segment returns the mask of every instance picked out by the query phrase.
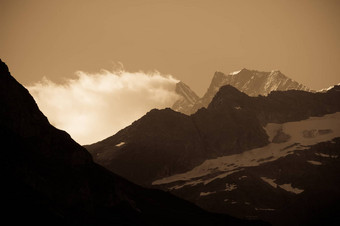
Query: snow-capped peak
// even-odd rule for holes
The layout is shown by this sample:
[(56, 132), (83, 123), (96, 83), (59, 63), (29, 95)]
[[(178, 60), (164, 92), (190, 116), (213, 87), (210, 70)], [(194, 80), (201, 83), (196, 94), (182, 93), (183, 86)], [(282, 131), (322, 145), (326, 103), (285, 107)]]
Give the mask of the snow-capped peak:
[(228, 74), (231, 75), (235, 75), (239, 73), (240, 71), (241, 73), (241, 70), (237, 70), (239, 71), (235, 71)]
[[(336, 85), (334, 85), (330, 86), (330, 87), (319, 90), (316, 92), (326, 92), (334, 88)], [(340, 86), (340, 83), (336, 84), (339, 86)]]

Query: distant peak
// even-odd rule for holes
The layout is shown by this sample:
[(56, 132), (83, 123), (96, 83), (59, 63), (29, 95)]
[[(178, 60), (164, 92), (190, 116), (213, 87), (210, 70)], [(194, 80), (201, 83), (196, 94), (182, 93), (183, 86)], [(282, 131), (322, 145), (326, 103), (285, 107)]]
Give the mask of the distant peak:
[(176, 92), (181, 93), (181, 89), (183, 92), (183, 90), (187, 90), (186, 91), (191, 93), (193, 92), (188, 85), (181, 81), (177, 83), (176, 84)]
[(186, 84), (181, 81), (180, 81), (176, 83), (176, 86), (188, 86)]
[(229, 75), (235, 75), (241, 72), (243, 69), (229, 73)]
[(213, 80), (214, 81), (218, 80), (218, 81), (222, 79), (226, 76), (223, 72), (217, 71), (214, 73)]
[(188, 89), (190, 89), (190, 87), (188, 85), (181, 81), (180, 80), (177, 84), (176, 82), (176, 87), (184, 87)]
[(214, 73), (214, 76), (226, 75), (222, 72), (218, 71), (217, 71)]
[(229, 75), (236, 75), (240, 73), (250, 72), (253, 71), (246, 68), (243, 68), (241, 69), (240, 70), (229, 73)]
[(281, 71), (276, 69), (277, 70), (271, 70), (271, 74), (282, 74)]

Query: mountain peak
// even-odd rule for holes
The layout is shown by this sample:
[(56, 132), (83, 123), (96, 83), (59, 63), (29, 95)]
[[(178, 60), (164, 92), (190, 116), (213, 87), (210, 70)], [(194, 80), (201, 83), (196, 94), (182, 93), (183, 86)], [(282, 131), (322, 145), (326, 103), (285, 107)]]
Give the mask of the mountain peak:
[(1, 60), (3, 59), (0, 59), (0, 71), (7, 72), (9, 72), (8, 66)]
[(233, 86), (228, 84), (229, 85), (225, 85), (221, 87), (218, 93), (222, 93), (228, 95), (237, 95), (241, 94), (246, 95), (239, 90)]
[(248, 72), (252, 71), (252, 70), (245, 68), (243, 68), (239, 71), (242, 72)]
[(178, 93), (184, 92), (182, 91), (184, 90), (190, 89), (189, 86), (184, 83), (185, 82), (179, 81), (180, 82), (176, 83), (176, 87), (175, 91)]
[(196, 103), (199, 98), (195, 92), (190, 89), (190, 87), (181, 81), (176, 84), (175, 92), (179, 95), (179, 99), (173, 104), (172, 109), (176, 111), (181, 112), (185, 114), (190, 114), (191, 109), (194, 104)]
[(219, 108), (220, 105), (223, 105), (223, 107), (233, 107), (238, 106), (240, 101), (243, 102), (249, 99), (249, 96), (234, 87), (230, 85), (223, 85), (219, 90), (214, 97), (208, 107), (209, 108)]
[(272, 70), (271, 73), (281, 73), (281, 71), (276, 69), (277, 70)]
[[(209, 87), (207, 91), (202, 98), (197, 101), (189, 111), (186, 109), (189, 114), (195, 113), (199, 109), (203, 107), (207, 107), (221, 87), (226, 85), (230, 85), (250, 96), (256, 96), (260, 95), (265, 96), (269, 94), (270, 92), (278, 90), (284, 91), (285, 90), (299, 90), (310, 91), (310, 89), (303, 85), (291, 79), (286, 76), (279, 70), (273, 70), (269, 72), (266, 72), (254, 70), (250, 70), (246, 68), (242, 68), (241, 70), (232, 72), (227, 75), (219, 71), (215, 72)], [(182, 112), (186, 114), (188, 113)]]
[(218, 78), (225, 76), (225, 74), (223, 72), (217, 71), (214, 73), (213, 79)]

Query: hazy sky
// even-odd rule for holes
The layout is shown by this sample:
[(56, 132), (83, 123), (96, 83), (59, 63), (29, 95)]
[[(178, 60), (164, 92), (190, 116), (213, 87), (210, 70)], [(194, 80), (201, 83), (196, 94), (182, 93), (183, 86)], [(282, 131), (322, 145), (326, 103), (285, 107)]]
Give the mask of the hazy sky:
[(226, 73), (243, 68), (255, 69), (267, 71), (278, 69), (288, 76), (314, 89), (320, 89), (340, 82), (340, 0), (287, 0), (277, 1), (252, 0), (196, 1), (174, 0), (164, 1), (92, 0), (66, 1), (58, 0), (0, 0), (0, 56), (10, 67), (17, 80), (25, 85), (38, 81), (44, 76), (58, 83), (64, 77), (75, 77), (74, 72), (78, 70), (94, 72), (104, 69), (110, 70), (115, 63), (121, 62), (128, 71), (157, 70), (165, 74), (170, 74), (186, 83), (201, 96), (205, 92), (214, 72), (218, 70)]
[[(7, 63), (13, 76), (30, 90), (40, 107), (54, 125), (69, 132), (79, 142), (83, 144), (90, 143), (111, 135), (140, 117), (153, 107), (163, 108), (170, 105), (176, 96), (173, 92), (176, 79), (181, 80), (187, 84), (201, 97), (205, 92), (215, 71), (227, 73), (245, 68), (266, 71), (277, 69), (293, 79), (313, 89), (325, 88), (340, 82), (340, 0), (208, 0), (204, 1), (180, 0), (140, 0), (136, 1), (122, 0), (0, 0), (0, 58)], [(111, 85), (109, 90), (103, 83)]]

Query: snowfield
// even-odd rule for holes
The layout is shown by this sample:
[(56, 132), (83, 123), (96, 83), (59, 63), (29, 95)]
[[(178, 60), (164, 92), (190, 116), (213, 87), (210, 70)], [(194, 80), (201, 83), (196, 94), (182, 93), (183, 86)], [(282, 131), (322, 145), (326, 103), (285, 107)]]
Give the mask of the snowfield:
[[(207, 160), (200, 165), (187, 172), (160, 179), (153, 182), (152, 185), (159, 185), (182, 181), (184, 184), (172, 187), (172, 189), (177, 189), (187, 185), (193, 186), (200, 183), (206, 184), (218, 178), (222, 178), (239, 171), (246, 167), (257, 166), (264, 163), (274, 161), (280, 158), (292, 154), (296, 150), (301, 150), (308, 149), (309, 146), (322, 142), (329, 141), (337, 137), (340, 137), (340, 112), (330, 114), (320, 117), (311, 117), (308, 119), (300, 121), (283, 123), (283, 124), (270, 123), (266, 125), (265, 129), (269, 137), (270, 143), (278, 133), (282, 133), (287, 134), (289, 138), (279, 143), (271, 143), (266, 146), (246, 151), (240, 154), (235, 154)], [(280, 187), (295, 193), (302, 192), (301, 190), (294, 188), (290, 188), (289, 185), (281, 185)], [(320, 165), (320, 162), (309, 161), (310, 164), (316, 165)], [(216, 171), (220, 173), (216, 176)]]

